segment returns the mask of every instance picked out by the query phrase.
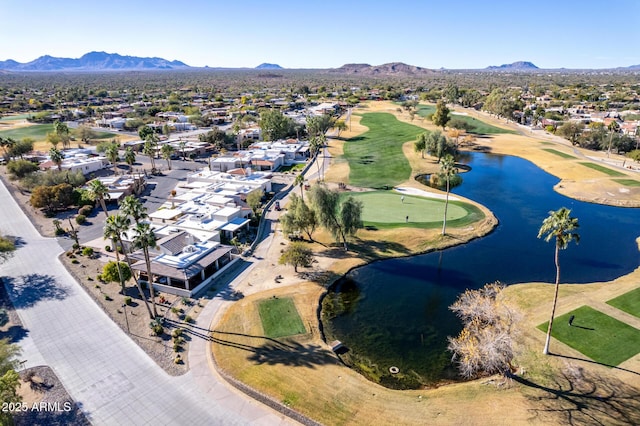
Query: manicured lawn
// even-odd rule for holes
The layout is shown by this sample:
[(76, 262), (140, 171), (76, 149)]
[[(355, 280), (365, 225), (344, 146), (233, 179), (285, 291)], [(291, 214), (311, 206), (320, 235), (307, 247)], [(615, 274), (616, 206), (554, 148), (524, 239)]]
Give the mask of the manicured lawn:
[(0, 137), (8, 138), (8, 137), (12, 138), (16, 140), (20, 140), (24, 138), (30, 138), (36, 141), (46, 140), (46, 134), (53, 131), (53, 124), (36, 124), (33, 125), (6, 130), (0, 131)]
[[(10, 137), (16, 140), (20, 140), (24, 138), (30, 138), (37, 142), (46, 140), (47, 133), (53, 132), (53, 124), (36, 124), (7, 130), (0, 131), (0, 137)], [(96, 140), (113, 139), (119, 136), (117, 134), (106, 132), (98, 132), (94, 132), (94, 139)], [(70, 135), (74, 136), (75, 132), (72, 128)], [(77, 142), (71, 142), (74, 144)]]
[(344, 156), (350, 166), (349, 183), (356, 186), (377, 188), (390, 187), (405, 181), (411, 177), (411, 167), (402, 150), (402, 145), (408, 141), (415, 140), (419, 134), (426, 132), (422, 128), (398, 121), (391, 113), (367, 113), (362, 116), (361, 124), (368, 127), (370, 130), (359, 136), (347, 140), (344, 145)]
[[(587, 306), (583, 306), (579, 308), (561, 316), (555, 317), (552, 336), (597, 362), (612, 366), (616, 366), (640, 352), (640, 330)], [(539, 329), (546, 333), (549, 322), (537, 326)], [(567, 324), (571, 315), (575, 316), (572, 327)]]
[(621, 184), (625, 186), (632, 187), (640, 187), (640, 181), (632, 179), (614, 179), (614, 181)]
[(584, 166), (601, 172), (606, 174), (610, 176), (625, 176), (625, 174), (611, 169), (598, 164), (587, 162), (581, 162), (580, 164)]
[(451, 114), (450, 116), (452, 120), (454, 119), (458, 119), (465, 122), (471, 126), (469, 133), (476, 134), (515, 134), (515, 131), (505, 129), (490, 125), (475, 118), (465, 115)]
[(278, 172), (298, 171), (299, 171), (303, 170), (306, 165), (307, 164), (291, 164), (293, 165), (288, 165), (280, 167), (278, 170)]
[[(515, 131), (504, 129), (488, 124), (477, 119), (466, 115), (454, 114), (450, 114), (450, 119), (458, 119), (465, 122), (471, 126), (469, 133), (476, 134), (515, 134)], [(435, 112), (435, 106), (431, 105), (418, 105), (417, 110), (417, 114), (421, 117), (425, 117)]]
[(640, 318), (640, 287), (608, 301), (606, 303), (614, 307), (632, 315)]
[(1, 117), (0, 118), (0, 122), (9, 122), (18, 121), (26, 119), (31, 116), (33, 115), (31, 114), (26, 113), (22, 114), (12, 115), (8, 115)]
[(258, 306), (259, 314), (265, 336), (271, 338), (275, 338), (307, 333), (292, 298), (271, 298), (259, 301)]
[[(391, 191), (373, 191), (369, 192), (346, 193), (342, 196), (352, 196), (364, 204), (362, 217), (364, 226), (374, 226), (380, 229), (385, 229), (401, 227), (434, 228), (442, 226), (445, 202), (444, 200), (428, 198), (410, 195), (404, 195), (404, 204), (401, 199), (402, 194)], [(482, 212), (473, 205), (455, 201), (450, 201), (447, 213), (447, 224), (451, 226), (463, 226), (483, 218)], [(405, 220), (409, 215), (409, 222)]]
[(543, 150), (561, 157), (563, 158), (570, 159), (574, 159), (577, 158), (573, 156), (557, 150), (549, 148), (548, 148), (543, 149)]

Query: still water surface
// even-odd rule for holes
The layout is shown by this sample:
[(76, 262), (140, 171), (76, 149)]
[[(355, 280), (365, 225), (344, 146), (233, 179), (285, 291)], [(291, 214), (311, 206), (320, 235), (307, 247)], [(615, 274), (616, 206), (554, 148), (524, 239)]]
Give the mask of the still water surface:
[(478, 288), (486, 283), (498, 280), (508, 284), (534, 281), (555, 282), (554, 241), (547, 243), (537, 238), (538, 229), (550, 210), (568, 207), (579, 220), (580, 243), (560, 252), (561, 282), (566, 283), (583, 283), (611, 280), (634, 270), (640, 263), (640, 253), (635, 239), (640, 235), (640, 210), (604, 206), (576, 201), (558, 194), (552, 188), (559, 180), (529, 162), (517, 157), (472, 153), (465, 160), (473, 170), (463, 175), (464, 183), (452, 192), (479, 202), (494, 212), (500, 223), (492, 234), (465, 245), (430, 254), (376, 262), (354, 270), (334, 287), (324, 302), (340, 307), (338, 316), (330, 319), (325, 315), (323, 322), (329, 338), (341, 340), (349, 348), (352, 354), (365, 359), (382, 372), (395, 365), (405, 372), (414, 371), (426, 382), (436, 382), (452, 375), (446, 337), (457, 334), (461, 325), (447, 308), (465, 288)]

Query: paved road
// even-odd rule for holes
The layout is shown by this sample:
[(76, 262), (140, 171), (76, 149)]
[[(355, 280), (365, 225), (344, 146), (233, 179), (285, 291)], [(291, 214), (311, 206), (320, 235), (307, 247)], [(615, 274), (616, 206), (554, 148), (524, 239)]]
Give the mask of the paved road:
[[(1, 231), (6, 234), (20, 237), (20, 246), (14, 257), (0, 267), (0, 273), (26, 330), (26, 336), (20, 342), (27, 367), (46, 364), (52, 368), (72, 397), (77, 401), (92, 423), (100, 425), (128, 425), (151, 424), (191, 425), (284, 424), (290, 422), (280, 415), (233, 391), (203, 364), (180, 377), (170, 377), (114, 324), (73, 279), (59, 261), (57, 255), (63, 251), (55, 239), (41, 237), (13, 200), (4, 185), (0, 183), (0, 199), (4, 200), (0, 215)], [(207, 349), (205, 344), (199, 356), (204, 360)]]

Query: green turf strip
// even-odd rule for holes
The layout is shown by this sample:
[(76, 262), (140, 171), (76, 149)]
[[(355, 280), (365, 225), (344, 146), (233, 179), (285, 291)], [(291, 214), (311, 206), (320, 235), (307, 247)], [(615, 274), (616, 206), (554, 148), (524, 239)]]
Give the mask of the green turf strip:
[(306, 330), (299, 315), (292, 298), (273, 298), (263, 300), (259, 302), (258, 308), (265, 336), (271, 338), (275, 338), (289, 336), (306, 333)]
[(576, 157), (557, 150), (549, 148), (548, 148), (543, 149), (543, 150), (561, 157), (563, 158), (570, 159), (575, 159)]
[(625, 174), (600, 165), (598, 164), (586, 162), (580, 162), (580, 164), (584, 166), (601, 172), (606, 174), (610, 176), (625, 176)]
[(614, 181), (621, 184), (622, 185), (630, 187), (640, 187), (640, 181), (632, 179), (614, 179)]
[(640, 318), (640, 288), (637, 288), (622, 295), (608, 301), (606, 303), (614, 307), (639, 318)]
[[(607, 315), (588, 306), (584, 306), (555, 318), (552, 332), (552, 336), (580, 352), (594, 361), (607, 365), (616, 366), (640, 352), (640, 330)], [(548, 322), (537, 326), (542, 332), (547, 332)], [(568, 323), (569, 319), (573, 315), (575, 316), (572, 327)], [(552, 345), (551, 352), (555, 352)]]

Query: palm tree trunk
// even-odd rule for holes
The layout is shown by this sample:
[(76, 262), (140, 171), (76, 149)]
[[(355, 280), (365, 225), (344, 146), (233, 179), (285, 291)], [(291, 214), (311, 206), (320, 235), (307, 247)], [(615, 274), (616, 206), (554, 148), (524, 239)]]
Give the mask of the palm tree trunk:
[(445, 204), (444, 215), (443, 222), (443, 226), (441, 235), (445, 236), (446, 230), (446, 225), (448, 206), (449, 194), (450, 188), (450, 184), (448, 176), (447, 179), (447, 186)]
[(113, 244), (116, 257), (116, 264), (119, 276), (119, 278), (121, 286), (121, 294), (125, 296), (125, 286), (124, 282), (120, 265), (120, 260), (119, 253), (117, 249), (116, 242), (115, 240), (112, 240), (112, 244)]
[(548, 355), (553, 324), (557, 302), (558, 295), (559, 291), (560, 269), (559, 260), (559, 248), (556, 244), (555, 258), (556, 270), (556, 274), (555, 291), (554, 298), (551, 315), (547, 332), (543, 354)]
[(131, 266), (131, 262), (129, 257), (122, 243), (122, 239), (119, 237), (119, 242), (123, 249), (125, 260), (131, 272), (132, 278), (133, 278), (141, 298), (144, 303), (150, 317), (152, 319), (154, 318), (147, 299), (141, 286), (138, 278), (136, 278), (135, 274)]
[(155, 301), (155, 292), (153, 286), (153, 276), (151, 272), (151, 265), (149, 257), (149, 253), (147, 248), (145, 248), (144, 251), (145, 260), (147, 268), (148, 280), (150, 295), (152, 301), (153, 313), (153, 318), (157, 317), (157, 311)]

